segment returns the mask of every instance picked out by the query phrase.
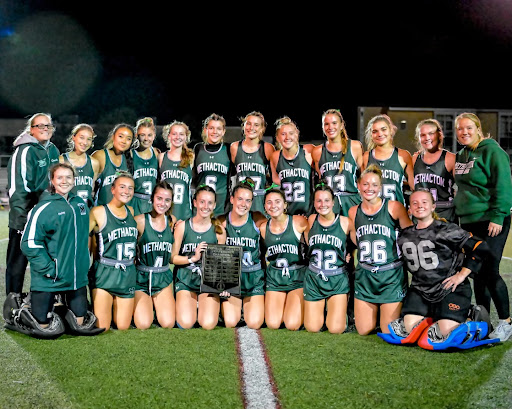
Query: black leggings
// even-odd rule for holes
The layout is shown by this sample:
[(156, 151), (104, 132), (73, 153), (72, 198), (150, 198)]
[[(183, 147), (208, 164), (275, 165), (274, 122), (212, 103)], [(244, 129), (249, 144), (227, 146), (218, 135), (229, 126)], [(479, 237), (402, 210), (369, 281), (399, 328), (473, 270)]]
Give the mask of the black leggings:
[(499, 319), (506, 319), (510, 317), (510, 313), (509, 296), (507, 286), (500, 274), (499, 268), (504, 248), (509, 233), (511, 222), (511, 217), (509, 214), (504, 220), (501, 233), (494, 237), (488, 236), (488, 229), (489, 221), (483, 221), (460, 225), (463, 229), (470, 232), (477, 238), (484, 239), (490, 248), (492, 256), (483, 261), (481, 269), (474, 277), (474, 288), (476, 303), (483, 306), (490, 312), (491, 297), (496, 308)]
[(20, 247), (22, 235), (22, 232), (15, 229), (9, 228), (9, 238), (6, 256), (6, 271), (5, 282), (6, 296), (11, 292), (20, 293), (22, 292), (26, 268), (28, 264), (28, 260), (22, 252)]
[(39, 323), (44, 324), (49, 323), (48, 313), (52, 311), (55, 301), (55, 294), (62, 294), (64, 304), (78, 317), (84, 317), (87, 313), (87, 287), (85, 286), (75, 290), (60, 292), (53, 292), (31, 291), (31, 309), (33, 315)]

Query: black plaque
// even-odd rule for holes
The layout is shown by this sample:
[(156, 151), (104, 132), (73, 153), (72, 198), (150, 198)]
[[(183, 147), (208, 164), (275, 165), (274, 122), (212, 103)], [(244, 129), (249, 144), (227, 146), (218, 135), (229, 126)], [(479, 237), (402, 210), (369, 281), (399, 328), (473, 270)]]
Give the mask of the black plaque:
[(208, 293), (221, 293), (225, 290), (232, 295), (241, 295), (240, 279), (241, 267), (243, 252), (242, 246), (231, 246), (215, 244), (208, 244), (208, 245), (202, 256), (202, 269), (200, 291)]

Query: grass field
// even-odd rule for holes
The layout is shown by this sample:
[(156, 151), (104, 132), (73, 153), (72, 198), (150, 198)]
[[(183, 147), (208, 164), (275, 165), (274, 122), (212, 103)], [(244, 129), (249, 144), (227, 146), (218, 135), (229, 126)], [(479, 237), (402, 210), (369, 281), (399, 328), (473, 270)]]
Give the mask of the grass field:
[[(153, 327), (146, 331), (113, 331), (94, 337), (73, 337), (65, 335), (54, 341), (43, 341), (0, 329), (0, 364), (2, 368), (0, 379), (0, 408), (244, 408), (240, 391), (239, 370), (235, 341), (235, 330), (219, 327), (211, 332), (200, 329), (184, 330)], [(362, 337), (353, 332), (336, 336), (324, 332), (319, 334), (261, 329), (282, 408), (510, 408), (512, 400), (512, 342), (459, 352), (435, 353), (415, 347), (399, 347), (387, 344), (375, 335)], [(7, 212), (0, 210), (0, 303), (4, 302), (5, 256), (7, 229)], [(512, 260), (503, 259), (502, 271), (511, 292), (512, 286)], [(510, 240), (504, 256), (512, 258), (512, 244)], [(494, 309), (491, 313), (495, 322), (496, 316)]]

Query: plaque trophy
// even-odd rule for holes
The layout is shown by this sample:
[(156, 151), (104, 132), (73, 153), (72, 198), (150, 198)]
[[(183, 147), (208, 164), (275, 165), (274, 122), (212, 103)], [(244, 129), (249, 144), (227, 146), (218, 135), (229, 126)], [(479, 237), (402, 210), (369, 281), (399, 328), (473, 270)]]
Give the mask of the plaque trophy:
[(202, 255), (202, 269), (200, 291), (202, 292), (219, 294), (226, 291), (233, 295), (241, 295), (240, 281), (241, 265), (243, 254), (243, 250), (241, 246), (233, 246), (214, 244), (209, 244)]

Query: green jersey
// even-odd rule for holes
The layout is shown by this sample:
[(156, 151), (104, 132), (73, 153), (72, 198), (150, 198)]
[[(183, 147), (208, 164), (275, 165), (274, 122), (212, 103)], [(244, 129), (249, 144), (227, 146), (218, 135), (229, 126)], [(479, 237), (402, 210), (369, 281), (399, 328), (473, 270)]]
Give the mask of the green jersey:
[(260, 256), (260, 247), (259, 245), (260, 233), (253, 220), (251, 212), (249, 213), (247, 222), (240, 226), (235, 226), (231, 224), (231, 211), (226, 218), (226, 230), (227, 236), (226, 241), (226, 245), (240, 246), (243, 248), (242, 271), (255, 268), (255, 266), (261, 265)]
[(125, 157), (123, 153), (121, 164), (120, 166), (116, 166), (112, 161), (110, 156), (110, 152), (108, 149), (104, 149), (105, 155), (105, 165), (103, 170), (98, 177), (97, 182), (99, 186), (96, 196), (95, 200), (97, 206), (101, 205), (105, 205), (111, 201), (112, 197), (111, 188), (112, 184), (116, 177), (116, 172), (121, 171), (127, 171), (128, 169)]
[(399, 224), (398, 220), (393, 219), (388, 210), (388, 201), (383, 199), (381, 207), (374, 215), (368, 215), (362, 210), (360, 205), (357, 209), (355, 220), (356, 238), (358, 249), (359, 264), (363, 263), (368, 266), (377, 267), (386, 265), (400, 261), (400, 256), (397, 244), (397, 237)]
[(147, 159), (141, 157), (136, 150), (132, 150), (132, 171), (134, 182), (134, 196), (130, 204), (134, 209), (134, 215), (145, 213), (151, 211), (152, 206), (150, 201), (152, 192), (158, 178), (158, 160), (153, 148), (151, 148), (151, 157)]
[(346, 263), (345, 261), (346, 249), (345, 245), (347, 238), (346, 234), (341, 226), (339, 215), (337, 215), (333, 223), (328, 226), (321, 225), (317, 216), (314, 221), (308, 236), (308, 245), (309, 243), (308, 255), (310, 268), (314, 271), (325, 271), (327, 272), (339, 269), (344, 267)]
[[(347, 150), (344, 155), (341, 151), (333, 152), (328, 150), (326, 144), (323, 145), (321, 154), (318, 165), (320, 173), (320, 177), (326, 180), (328, 184), (333, 190), (338, 199), (335, 203), (333, 211), (337, 214), (342, 214), (347, 216), (349, 208), (353, 205), (360, 203), (361, 199), (357, 187), (357, 175), (358, 167), (355, 159), (352, 154), (351, 147), (351, 140), (347, 139)], [(340, 165), (343, 158), (343, 169), (340, 173)]]
[(264, 207), (264, 201), (265, 187), (270, 179), (270, 165), (268, 160), (265, 155), (264, 146), (264, 142), (261, 140), (258, 150), (253, 153), (246, 153), (243, 149), (242, 142), (239, 142), (237, 151), (234, 162), (236, 175), (236, 181), (237, 183), (249, 177), (255, 182), (254, 194), (251, 209), (253, 211), (258, 211), (265, 214)]
[(230, 160), (228, 146), (224, 143), (217, 145), (211, 145), (200, 143), (194, 147), (195, 154), (194, 171), (195, 172), (194, 183), (195, 187), (205, 184), (210, 186), (216, 191), (216, 205), (213, 216), (216, 217), (225, 214), (229, 203), (229, 192)]
[(173, 188), (173, 202), (172, 213), (176, 218), (178, 220), (186, 220), (192, 216), (191, 193), (190, 189), (192, 178), (192, 166), (182, 167), (179, 166), (181, 161), (173, 161), (168, 158), (168, 153), (166, 152), (163, 157), (162, 163), (160, 169), (161, 180), (164, 180), (170, 184)]
[(98, 234), (98, 242), (99, 254), (101, 257), (115, 260), (132, 260), (135, 256), (138, 232), (136, 222), (127, 207), (125, 207), (127, 214), (125, 218), (118, 218), (112, 213), (107, 205), (105, 205), (106, 221), (104, 226)]
[(138, 260), (140, 265), (151, 267), (162, 267), (169, 266), (174, 239), (167, 216), (165, 216), (166, 227), (162, 231), (156, 230), (152, 223), (150, 213), (145, 213), (145, 229), (138, 241)]
[[(73, 165), (75, 169), (77, 176), (75, 176), (75, 185), (71, 191), (71, 192), (80, 197), (87, 203), (89, 207), (92, 207), (92, 198), (94, 183), (94, 171), (92, 166), (92, 162), (90, 156), (86, 154), (86, 163), (80, 167)], [(69, 157), (69, 153), (64, 153), (63, 156), (65, 162), (71, 163)]]
[(395, 200), (405, 204), (405, 200), (403, 190), (403, 184), (405, 177), (405, 171), (399, 161), (398, 148), (395, 147), (393, 152), (389, 158), (382, 160), (374, 158), (374, 150), (372, 149), (369, 153), (368, 166), (372, 163), (376, 164), (382, 170), (382, 197), (391, 200)]
[(286, 159), (281, 151), (279, 155), (276, 171), (279, 177), (281, 186), (285, 194), (286, 201), (288, 202), (287, 213), (292, 215), (299, 214), (310, 215), (312, 208), (312, 199), (313, 185), (312, 187), (313, 173), (312, 168), (306, 157), (304, 148), (300, 144), (296, 156), (292, 159)]
[(297, 265), (303, 265), (304, 261), (300, 246), (301, 234), (296, 231), (293, 225), (293, 216), (288, 215), (287, 225), (285, 230), (279, 234), (275, 234), (271, 232), (271, 220), (268, 221), (264, 242), (266, 249), (266, 253), (265, 257), (267, 262), (267, 266), (282, 269)]

